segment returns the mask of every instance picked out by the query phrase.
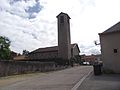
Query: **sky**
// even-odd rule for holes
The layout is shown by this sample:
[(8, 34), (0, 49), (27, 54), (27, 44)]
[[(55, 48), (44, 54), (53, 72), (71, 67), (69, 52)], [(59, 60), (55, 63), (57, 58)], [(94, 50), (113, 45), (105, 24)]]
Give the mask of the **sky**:
[(81, 53), (79, 54), (88, 54), (86, 55), (95, 54), (99, 54), (100, 52), (100, 45), (96, 46), (93, 41), (97, 41), (99, 44), (99, 37), (98, 33), (101, 33), (120, 21), (120, 0), (0, 0), (0, 36), (4, 36), (9, 38), (11, 42), (10, 50), (20, 53), (24, 50), (32, 51), (38, 48), (40, 48), (54, 46), (58, 45), (57, 24), (57, 20), (56, 16), (61, 12), (67, 13), (71, 18), (70, 21), (71, 41), (73, 43), (77, 43), (79, 46)]

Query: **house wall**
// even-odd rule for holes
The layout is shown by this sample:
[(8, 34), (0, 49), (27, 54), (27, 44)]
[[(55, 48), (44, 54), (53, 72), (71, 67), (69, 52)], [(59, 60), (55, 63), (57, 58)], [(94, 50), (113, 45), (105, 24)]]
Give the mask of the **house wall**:
[(97, 59), (95, 55), (87, 55), (89, 56), (84, 55), (82, 56), (81, 57), (82, 61), (87, 62), (89, 62), (89, 64), (93, 65), (96, 59)]
[[(106, 73), (107, 72), (116, 73), (120, 73), (120, 33), (112, 33), (110, 34), (100, 35), (101, 51), (102, 53), (103, 69)], [(114, 49), (117, 49), (117, 53), (114, 53)]]
[(33, 53), (29, 54), (30, 59), (34, 59), (32, 60), (37, 59), (51, 59), (59, 57), (58, 56), (58, 51), (54, 51), (50, 52), (41, 52)]

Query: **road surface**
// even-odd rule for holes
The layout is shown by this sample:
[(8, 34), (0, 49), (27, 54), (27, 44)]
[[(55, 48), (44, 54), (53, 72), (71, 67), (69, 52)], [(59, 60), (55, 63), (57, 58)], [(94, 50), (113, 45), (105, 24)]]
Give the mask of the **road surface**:
[(84, 76), (91, 72), (93, 68), (91, 67), (93, 66), (75, 66), (77, 67), (70, 68), (63, 70), (57, 71), (46, 73), (42, 73), (23, 75), (14, 76), (5, 78), (0, 78), (0, 90), (71, 90)]
[(99, 76), (95, 76), (92, 72), (82, 83), (77, 89), (78, 90), (120, 90), (120, 74), (103, 74)]

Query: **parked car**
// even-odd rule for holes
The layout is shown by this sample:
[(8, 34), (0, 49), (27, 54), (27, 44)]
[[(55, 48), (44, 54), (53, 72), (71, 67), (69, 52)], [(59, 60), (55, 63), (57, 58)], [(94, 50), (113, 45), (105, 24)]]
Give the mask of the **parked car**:
[(90, 65), (90, 63), (88, 62), (83, 62), (83, 65)]

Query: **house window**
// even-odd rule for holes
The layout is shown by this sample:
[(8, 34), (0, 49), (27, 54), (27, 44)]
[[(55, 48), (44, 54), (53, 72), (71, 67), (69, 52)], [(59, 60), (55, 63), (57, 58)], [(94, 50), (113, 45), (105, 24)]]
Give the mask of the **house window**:
[(113, 52), (116, 53), (119, 51), (117, 49), (113, 49)]
[(61, 16), (60, 19), (60, 23), (64, 23), (64, 16)]

